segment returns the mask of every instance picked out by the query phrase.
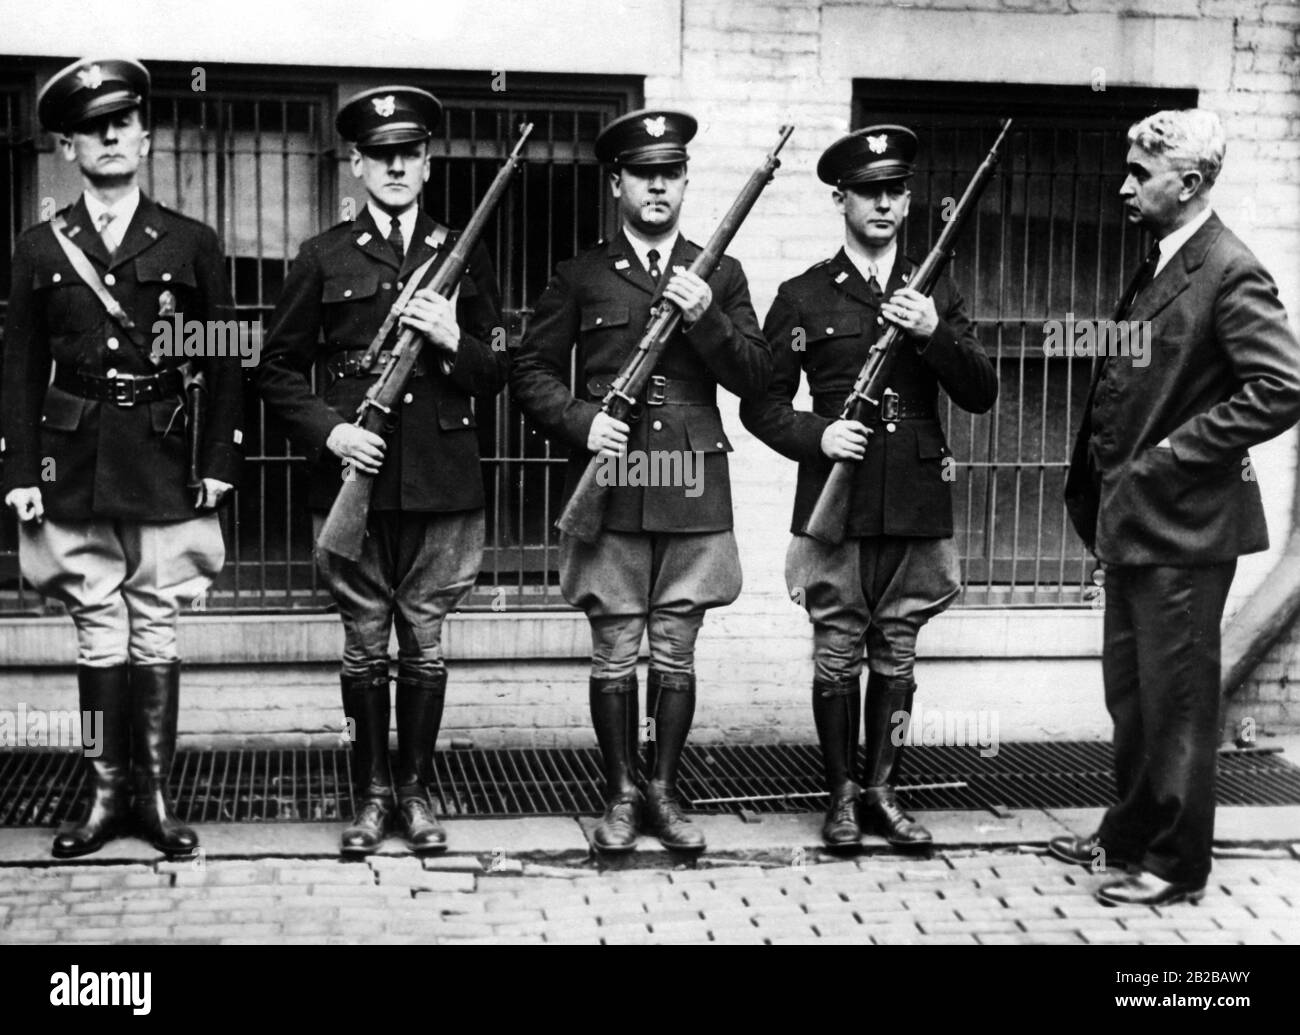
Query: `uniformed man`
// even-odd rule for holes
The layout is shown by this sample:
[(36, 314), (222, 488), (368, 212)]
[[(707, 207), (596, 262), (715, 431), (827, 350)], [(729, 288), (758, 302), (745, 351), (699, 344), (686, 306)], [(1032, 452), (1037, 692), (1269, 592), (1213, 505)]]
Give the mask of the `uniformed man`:
[[(363, 553), (355, 563), (317, 549), (317, 565), (340, 611), (345, 631), (341, 678), (344, 712), (354, 732), (353, 772), (359, 791), (357, 813), (340, 840), (344, 855), (366, 854), (380, 845), (396, 809), (407, 845), (419, 853), (445, 850), (447, 837), (430, 804), (426, 789), (444, 706), (447, 677), (441, 642), (443, 620), (473, 588), (484, 550), (484, 498), (473, 397), (490, 398), (505, 384), (508, 362), (499, 327), (499, 293), (488, 254), (481, 243), (472, 255), (455, 304), (424, 287), (406, 304), (373, 369), (362, 371), (359, 362), (414, 270), (432, 256), (452, 249), (447, 229), (420, 210), (420, 193), (430, 174), (429, 137), (442, 116), (439, 100), (423, 90), (395, 85), (369, 90), (348, 99), (338, 114), (337, 129), (352, 144), (351, 170), (367, 191), (367, 202), (356, 219), (339, 224), (303, 244), (276, 309), (258, 377), (262, 395), (312, 462), (308, 503), (318, 529), (335, 496), (348, 463), (376, 477)], [(386, 362), (401, 327), (422, 333), (425, 347), (387, 440), (353, 424), (359, 405)], [(396, 700), (399, 759), (395, 782), (390, 770), (389, 636), (395, 620), (399, 647)], [(318, 364), (318, 395), (312, 390), (310, 372)]]
[[(217, 236), (211, 228), (166, 209), (141, 193), (136, 176), (151, 144), (143, 114), (151, 82), (145, 67), (132, 60), (81, 60), (58, 72), (38, 95), (38, 119), (46, 130), (57, 135), (63, 158), (78, 165), (84, 190), (75, 204), (21, 235), (15, 251), (5, 347), (3, 397), (6, 500), (20, 520), (21, 573), (41, 594), (64, 603), (77, 626), (80, 709), (102, 715), (102, 751), (92, 760), (93, 799), (85, 822), (56, 836), (52, 850), (58, 858), (87, 854), (123, 831), (132, 800), (140, 832), (166, 854), (187, 855), (197, 847), (196, 834), (175, 818), (166, 785), (176, 739), (180, 666), (175, 635), (179, 608), (206, 590), (225, 559), (216, 507), (235, 484), (241, 461), (242, 383), (238, 354), (180, 357), (152, 347), (155, 321), (223, 321), (234, 317)], [(197, 440), (197, 471), (187, 449), (186, 384), (199, 378), (206, 382), (206, 426), (187, 428)]]
[[(702, 851), (705, 839), (682, 813), (676, 786), (679, 763), (695, 708), (694, 645), (706, 610), (733, 602), (742, 584), (733, 530), (726, 438), (715, 399), (718, 384), (740, 396), (762, 390), (770, 365), (740, 264), (727, 256), (706, 283), (687, 269), (702, 249), (681, 235), (678, 225), (687, 179), (687, 144), (697, 131), (696, 119), (678, 111), (642, 110), (615, 119), (596, 138), (596, 156), (611, 167), (609, 184), (620, 214), (621, 230), (614, 238), (560, 264), (539, 302), (511, 376), (514, 398), (547, 435), (571, 449), (564, 496), (566, 500), (594, 453), (604, 458), (613, 485), (601, 535), (594, 545), (561, 536), (561, 587), (566, 600), (587, 612), (594, 642), (588, 701), (605, 768), (607, 807), (594, 835), (595, 848), (609, 853), (632, 850), (639, 829), (659, 837), (667, 848)], [(681, 308), (684, 323), (669, 345), (637, 415), (629, 425), (603, 414), (599, 401), (638, 343), (653, 304), (662, 296)], [(638, 717), (637, 653), (648, 625), (651, 660), (647, 684), (648, 754), (643, 795), (636, 756)], [(680, 464), (677, 484), (623, 475), (664, 459)], [(570, 353), (577, 346), (577, 395), (569, 389)]]
[[(756, 436), (800, 465), (785, 574), (789, 591), (807, 610), (814, 627), (813, 709), (831, 800), (822, 835), (832, 848), (859, 844), (863, 821), (897, 847), (926, 846), (932, 836), (901, 809), (892, 786), (916, 687), (913, 669), (918, 629), (948, 607), (959, 591), (958, 557), (952, 539), (951, 460), (937, 412), (939, 386), (963, 409), (983, 413), (993, 405), (998, 390), (994, 368), (976, 342), (961, 298), (951, 280), (941, 277), (930, 298), (906, 285), (918, 264), (899, 250), (897, 238), (908, 211), (917, 138), (903, 126), (879, 125), (848, 134), (823, 152), (816, 169), (844, 220), (845, 244), (836, 255), (781, 285), (763, 327), (773, 353), (773, 373), (766, 395), (741, 405), (742, 421)], [(901, 325), (906, 337), (891, 368), (880, 408), (869, 425), (836, 418), (886, 321)], [(846, 539), (832, 548), (802, 533), (823, 485), (838, 459), (856, 465)], [(865, 762), (860, 785), (853, 770), (862, 706), (859, 687), (865, 644), (869, 672), (865, 700)], [(812, 413), (792, 407), (802, 373), (806, 373), (813, 401)]]

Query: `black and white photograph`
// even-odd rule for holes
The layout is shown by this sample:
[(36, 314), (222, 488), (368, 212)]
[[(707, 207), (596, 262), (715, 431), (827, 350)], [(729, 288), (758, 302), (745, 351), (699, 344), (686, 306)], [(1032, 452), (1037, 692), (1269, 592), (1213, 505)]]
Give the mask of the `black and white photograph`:
[[(490, 965), (494, 947), (570, 946), (519, 960), (561, 974), (581, 946), (839, 946), (868, 968), (885, 960), (1034, 985), (1034, 968), (1082, 966), (1061, 988), (1102, 1019), (1154, 1009), (1222, 1015), (1280, 1003), (1300, 917), (1300, 2), (1257, 0), (435, 0), (425, 3), (0, 0), (0, 941), (33, 979), (3, 993), (43, 1011), (71, 1005), (169, 1021), (191, 1016), (201, 976), (301, 965), (351, 999), (371, 996), (359, 968), (417, 965), (383, 946), (432, 946), (421, 967)], [(933, 993), (867, 981), (885, 1016), (914, 1017)]]

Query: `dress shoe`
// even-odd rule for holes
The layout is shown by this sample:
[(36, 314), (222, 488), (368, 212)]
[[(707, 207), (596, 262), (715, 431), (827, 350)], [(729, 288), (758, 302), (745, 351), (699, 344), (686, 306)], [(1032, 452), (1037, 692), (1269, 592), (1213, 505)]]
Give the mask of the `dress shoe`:
[(101, 717), (101, 740), (98, 757), (83, 756), (92, 777), (92, 795), (85, 818), (77, 825), (61, 831), (53, 838), (52, 853), (55, 858), (71, 858), (93, 853), (122, 832), (130, 811), (130, 701), (127, 665), (107, 667), (79, 666), (77, 671), (81, 714), (98, 713)]
[(902, 809), (897, 800), (894, 788), (890, 786), (864, 788), (862, 796), (861, 811), (865, 821), (864, 826), (871, 832), (885, 838), (891, 846), (907, 848), (929, 848), (933, 842), (931, 833)]
[(1166, 881), (1149, 872), (1140, 870), (1121, 880), (1101, 887), (1096, 896), (1101, 903), (1111, 906), (1126, 905), (1140, 905), (1151, 906), (1166, 905), (1186, 901), (1196, 904), (1206, 893), (1206, 883), (1174, 882)]
[(435, 812), (422, 794), (418, 796), (401, 797), (399, 801), (398, 810), (403, 836), (409, 848), (416, 853), (430, 854), (445, 851), (447, 847), (447, 836), (445, 830), (438, 821)]
[(379, 847), (387, 833), (393, 807), (391, 794), (386, 798), (378, 794), (369, 795), (360, 799), (352, 823), (341, 833), (340, 846), (341, 853), (348, 856), (366, 855), (373, 852)]
[(701, 852), (706, 847), (704, 835), (684, 815), (675, 787), (658, 780), (651, 780), (646, 783), (645, 831), (658, 838), (667, 849), (687, 852)]
[(826, 845), (831, 848), (846, 848), (860, 846), (862, 834), (858, 813), (861, 790), (855, 783), (850, 783), (831, 795), (831, 802), (826, 814), (822, 830), (822, 837)]
[(598, 851), (609, 854), (624, 853), (635, 849), (644, 801), (641, 791), (632, 788), (615, 795), (607, 804), (605, 811), (592, 836), (593, 843)]
[(1095, 833), (1085, 839), (1074, 835), (1065, 835), (1052, 838), (1048, 844), (1048, 850), (1051, 855), (1064, 862), (1086, 866), (1099, 872), (1109, 869), (1128, 870), (1133, 863), (1101, 842), (1100, 835)]

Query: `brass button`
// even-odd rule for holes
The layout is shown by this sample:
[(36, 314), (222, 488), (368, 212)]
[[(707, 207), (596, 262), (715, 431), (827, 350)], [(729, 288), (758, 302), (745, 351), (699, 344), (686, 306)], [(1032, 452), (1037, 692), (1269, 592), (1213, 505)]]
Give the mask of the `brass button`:
[(56, 283), (60, 282), (62, 278), (61, 273), (57, 272), (53, 274), (52, 281)]
[(404, 281), (398, 280), (396, 285), (399, 291), (404, 288)]
[(113, 378), (117, 376), (118, 371), (114, 368), (110, 368), (106, 373), (106, 377)]
[(111, 337), (107, 339), (106, 345), (109, 350), (117, 350), (119, 347), (119, 340)]
[(470, 422), (470, 417), (462, 417), (462, 424), (468, 426)]
[(891, 433), (895, 432), (897, 428), (896, 424), (894, 422), (890, 422), (886, 424), (886, 430)]
[(172, 279), (172, 274), (169, 272), (164, 272), (162, 275), (162, 279), (165, 283)]
[(878, 317), (876, 322), (880, 325), (883, 325), (885, 321), (883, 317)]
[(603, 322), (603, 318), (598, 316), (595, 320), (595, 325), (599, 325)]
[(410, 404), (413, 400), (413, 394), (408, 392), (404, 396), (403, 403)]
[(726, 449), (724, 443), (719, 440), (716, 444), (716, 448), (722, 450)]
[(390, 290), (392, 286), (391, 282), (383, 282), (380, 287), (384, 290)]
[(833, 334), (834, 332), (834, 328), (830, 326), (828, 326), (825, 333), (829, 334)]
[(655, 420), (652, 425), (653, 430), (658, 431), (662, 430), (662, 421), (659, 420)]
[(352, 289), (345, 289), (342, 296), (346, 298), (351, 296), (353, 293)]
[(109, 286), (113, 286), (116, 282), (116, 278), (114, 274), (110, 273), (105, 275), (104, 279), (104, 283)]

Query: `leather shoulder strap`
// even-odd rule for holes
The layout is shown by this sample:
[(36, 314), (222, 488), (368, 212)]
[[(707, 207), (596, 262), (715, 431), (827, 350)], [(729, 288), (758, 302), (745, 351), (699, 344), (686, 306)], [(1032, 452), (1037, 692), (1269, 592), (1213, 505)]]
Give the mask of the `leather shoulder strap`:
[(65, 232), (66, 222), (60, 214), (50, 220), (53, 235), (79, 277), (90, 288), (109, 315), (121, 328), (133, 345), (148, 357), (148, 351), (136, 325), (117, 300), (108, 290), (91, 261), (82, 250), (67, 237)]

